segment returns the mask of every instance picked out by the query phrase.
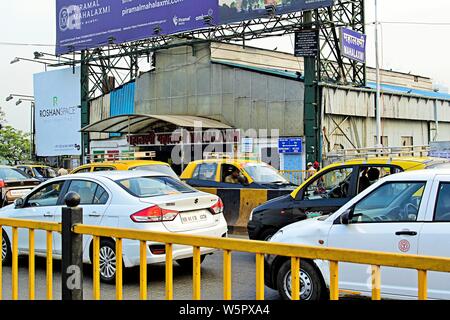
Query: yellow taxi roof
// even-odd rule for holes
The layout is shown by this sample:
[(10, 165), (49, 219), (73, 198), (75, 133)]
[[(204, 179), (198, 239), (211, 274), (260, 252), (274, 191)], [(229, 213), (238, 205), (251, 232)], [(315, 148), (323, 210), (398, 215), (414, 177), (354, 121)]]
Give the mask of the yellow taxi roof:
[(242, 165), (250, 163), (264, 163), (264, 162), (256, 160), (247, 159), (221, 158), (219, 159), (209, 159), (192, 161), (190, 164), (194, 164), (211, 163), (230, 164), (238, 164)]

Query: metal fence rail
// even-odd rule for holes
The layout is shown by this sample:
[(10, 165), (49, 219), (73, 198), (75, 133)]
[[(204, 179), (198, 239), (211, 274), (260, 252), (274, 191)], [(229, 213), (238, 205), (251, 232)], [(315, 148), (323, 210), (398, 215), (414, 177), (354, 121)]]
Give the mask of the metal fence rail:
[[(330, 299), (339, 300), (339, 284), (338, 274), (340, 262), (363, 264), (372, 266), (372, 300), (379, 300), (381, 296), (380, 288), (381, 278), (380, 267), (385, 266), (418, 270), (418, 299), (423, 300), (427, 299), (427, 271), (450, 272), (450, 259), (446, 258), (401, 254), (317, 247), (234, 239), (229, 239), (169, 233), (151, 232), (117, 228), (91, 226), (79, 224), (72, 227), (72, 233), (93, 236), (93, 299), (100, 300), (100, 292), (99, 244), (102, 237), (114, 238), (116, 242), (116, 299), (120, 301), (123, 297), (122, 270), (122, 240), (127, 239), (140, 241), (140, 299), (147, 300), (147, 242), (165, 243), (166, 252), (166, 286), (165, 295), (167, 300), (173, 300), (173, 282), (172, 249), (174, 244), (193, 246), (193, 300), (201, 300), (201, 285), (200, 248), (211, 248), (222, 250), (224, 254), (223, 267), (223, 300), (232, 300), (231, 291), (232, 282), (231, 271), (232, 251), (252, 253), (256, 254), (256, 300), (264, 300), (264, 254), (291, 257), (291, 271), (293, 276), (291, 297), (295, 300), (300, 299), (300, 285), (299, 276), (301, 259), (318, 259), (330, 262)], [(47, 231), (47, 298), (52, 299), (51, 275), (52, 271), (52, 262), (51, 245), (48, 241), (51, 237), (52, 232), (61, 232), (61, 225), (54, 223), (44, 223), (27, 221), (0, 219), (0, 226), (12, 226), (15, 233), (12, 243), (13, 259), (13, 300), (18, 298), (18, 287), (17, 276), (18, 272), (17, 259), (18, 252), (17, 237), (17, 228), (26, 228), (33, 231), (38, 229)], [(34, 298), (34, 262), (30, 267), (30, 299)], [(30, 261), (34, 260), (32, 248), (34, 244), (30, 236)]]
[[(52, 244), (53, 238), (53, 232), (61, 232), (61, 224), (57, 223), (47, 223), (35, 221), (12, 219), (0, 219), (0, 243), (3, 243), (3, 226), (7, 226), (12, 228), (11, 250), (12, 254), (12, 299), (17, 301), (19, 293), (18, 264), (18, 229), (28, 229), (29, 233), (29, 240), (28, 244), (29, 254), (29, 281), (28, 285), (29, 289), (29, 300), (35, 300), (35, 231), (38, 230), (46, 231), (46, 245), (47, 249), (46, 262), (46, 294), (47, 300), (52, 300), (53, 296), (53, 248)], [(2, 278), (2, 255), (0, 255), (0, 301), (2, 298), (3, 285)]]

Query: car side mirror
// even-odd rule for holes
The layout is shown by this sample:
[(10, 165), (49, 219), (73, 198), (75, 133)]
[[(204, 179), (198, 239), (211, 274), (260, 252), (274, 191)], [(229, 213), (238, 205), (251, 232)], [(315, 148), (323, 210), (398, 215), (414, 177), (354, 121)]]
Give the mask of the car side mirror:
[(20, 198), (19, 198), (15, 200), (14, 203), (15, 209), (22, 208), (24, 207), (24, 203), (25, 203), (24, 199)]
[(345, 225), (349, 225), (353, 217), (353, 213), (352, 209), (348, 209), (340, 216), (340, 220), (341, 224)]

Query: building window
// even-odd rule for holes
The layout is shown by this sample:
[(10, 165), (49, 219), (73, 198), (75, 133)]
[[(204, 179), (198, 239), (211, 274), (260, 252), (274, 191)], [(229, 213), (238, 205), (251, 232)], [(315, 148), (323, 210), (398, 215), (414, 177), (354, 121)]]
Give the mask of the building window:
[(413, 137), (411, 136), (402, 136), (401, 139), (401, 145), (404, 146), (411, 146), (415, 145), (413, 143)]

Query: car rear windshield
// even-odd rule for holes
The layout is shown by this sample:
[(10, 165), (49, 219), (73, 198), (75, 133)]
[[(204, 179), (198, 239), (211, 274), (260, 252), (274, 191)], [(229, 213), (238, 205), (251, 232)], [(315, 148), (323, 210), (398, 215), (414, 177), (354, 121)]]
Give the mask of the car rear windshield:
[(0, 179), (7, 181), (22, 180), (26, 180), (32, 178), (29, 176), (25, 173), (17, 169), (9, 168), (0, 168)]
[(196, 192), (196, 190), (177, 180), (171, 177), (134, 177), (117, 181), (117, 183), (129, 193), (137, 197), (141, 198), (162, 196), (169, 195), (174, 195), (186, 193), (191, 193)]
[(132, 170), (139, 170), (152, 171), (154, 172), (166, 174), (174, 178), (178, 179), (178, 178), (177, 174), (173, 171), (171, 167), (164, 165), (142, 165), (144, 166), (139, 166), (129, 169)]

